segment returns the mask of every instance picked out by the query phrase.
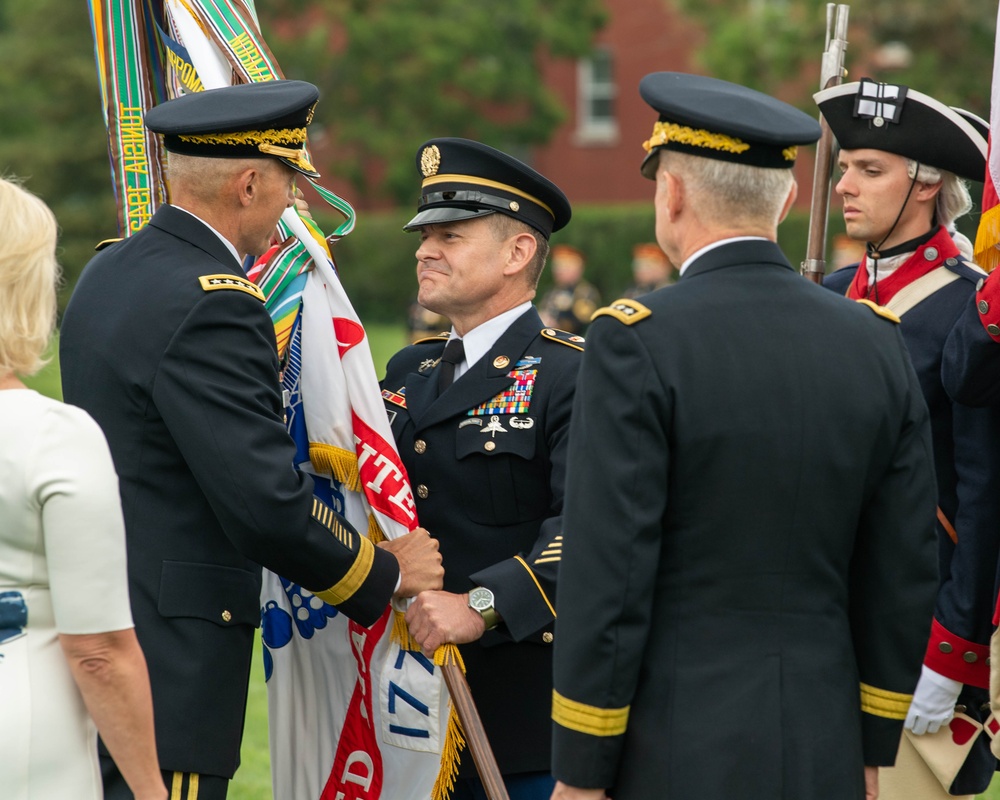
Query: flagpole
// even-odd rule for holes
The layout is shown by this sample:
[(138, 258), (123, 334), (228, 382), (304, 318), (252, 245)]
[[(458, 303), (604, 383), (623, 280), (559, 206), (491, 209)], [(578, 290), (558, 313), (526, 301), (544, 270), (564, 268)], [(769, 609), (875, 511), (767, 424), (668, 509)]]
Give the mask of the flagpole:
[(464, 730), (467, 743), (488, 800), (509, 800), (509, 796), (490, 744), (473, 699), (469, 685), (461, 668), (457, 664), (449, 663), (441, 666), (444, 679)]

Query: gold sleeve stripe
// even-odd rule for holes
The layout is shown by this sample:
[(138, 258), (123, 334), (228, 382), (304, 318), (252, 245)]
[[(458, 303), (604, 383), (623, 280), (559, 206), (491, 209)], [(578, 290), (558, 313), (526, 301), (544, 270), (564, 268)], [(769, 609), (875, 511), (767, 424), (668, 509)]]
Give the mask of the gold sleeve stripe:
[(322, 600), (333, 605), (339, 605), (352, 597), (364, 583), (370, 572), (374, 559), (374, 551), (375, 547), (366, 537), (361, 537), (359, 551), (352, 566), (345, 576), (337, 583), (328, 589), (314, 593)]
[(228, 290), (235, 290), (250, 294), (263, 303), (266, 299), (261, 289), (251, 281), (235, 276), (227, 274), (213, 274), (198, 277), (203, 291)]
[(888, 719), (905, 720), (913, 695), (894, 692), (877, 688), (861, 682), (860, 686), (861, 706), (863, 712)]
[(543, 558), (539, 558), (534, 561), (535, 565), (540, 564), (556, 562), (561, 562), (561, 556), (555, 556), (553, 557)]
[(328, 506), (314, 498), (312, 516), (325, 527), (347, 548), (353, 550), (353, 536), (351, 532), (345, 528)]
[(625, 733), (629, 716), (630, 706), (612, 709), (604, 709), (567, 699), (553, 689), (553, 698), (552, 717), (553, 721), (565, 728), (593, 736), (617, 736)]
[(544, 556), (561, 556), (561, 549), (553, 549), (544, 551), (539, 555)]
[(515, 556), (514, 559), (522, 565), (531, 577), (554, 619), (556, 616), (556, 612), (553, 606), (539, 582), (537, 578), (527, 563), (519, 556)]

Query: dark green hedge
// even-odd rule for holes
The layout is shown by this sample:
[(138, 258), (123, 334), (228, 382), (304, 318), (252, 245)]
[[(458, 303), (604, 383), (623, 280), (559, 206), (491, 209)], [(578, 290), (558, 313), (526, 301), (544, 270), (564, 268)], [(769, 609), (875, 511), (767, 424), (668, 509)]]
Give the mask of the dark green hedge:
[[(362, 320), (374, 322), (403, 322), (416, 290), (414, 253), (418, 244), (417, 235), (404, 233), (401, 228), (413, 214), (408, 208), (405, 212), (359, 213), (356, 229), (336, 245), (334, 253), (345, 287)], [(553, 236), (552, 242), (572, 244), (587, 254), (587, 279), (597, 286), (606, 300), (616, 299), (631, 280), (630, 264), (632, 247), (637, 243), (654, 241), (654, 213), (651, 203), (610, 206), (584, 206), (575, 208), (571, 225)], [(804, 256), (808, 226), (808, 212), (792, 212), (779, 229), (779, 242), (794, 265), (798, 265)], [(830, 223), (830, 238), (842, 229), (838, 213)], [(539, 296), (550, 286), (551, 279), (547, 269), (539, 286)], [(318, 215), (318, 221), (324, 230), (333, 230), (334, 221)]]
[[(412, 210), (379, 213), (359, 212), (356, 229), (335, 247), (334, 253), (347, 291), (363, 321), (405, 323), (407, 308), (416, 291), (414, 254), (418, 244), (417, 235), (403, 232), (402, 227), (412, 216)], [(631, 281), (630, 264), (632, 247), (637, 243), (654, 241), (654, 214), (651, 202), (604, 207), (595, 205), (575, 207), (570, 225), (553, 236), (552, 242), (572, 244), (587, 254), (587, 278), (599, 288), (605, 301), (615, 299)], [(804, 258), (808, 233), (808, 210), (794, 210), (779, 228), (779, 244), (796, 268)], [(832, 242), (844, 230), (838, 202), (834, 202), (828, 230), (827, 262), (829, 272), (833, 264)], [(972, 213), (961, 220), (960, 229), (974, 240), (978, 216)], [(539, 297), (552, 283), (547, 269), (540, 280)], [(318, 220), (324, 230), (332, 230), (336, 223), (319, 215)]]

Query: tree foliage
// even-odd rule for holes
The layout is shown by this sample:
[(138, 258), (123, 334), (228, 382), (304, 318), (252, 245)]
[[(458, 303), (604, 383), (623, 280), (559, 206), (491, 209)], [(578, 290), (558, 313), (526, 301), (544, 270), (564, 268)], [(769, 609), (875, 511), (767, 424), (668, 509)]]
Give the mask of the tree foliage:
[[(996, 0), (940, 0), (934, 3), (917, 0), (867, 0), (850, 4), (848, 44), (845, 64), (851, 80), (864, 77), (910, 86), (951, 105), (957, 105), (988, 117), (997, 9)], [(665, 0), (707, 30), (706, 43), (697, 55), (699, 66), (707, 73), (779, 95), (806, 108), (814, 108), (809, 97), (818, 87), (820, 57), (823, 48), (827, 2), (819, 0)], [(908, 65), (902, 66), (883, 57), (885, 44), (902, 43), (912, 56)]]
[(116, 217), (103, 119), (86, 3), (61, 0), (0, 0), (0, 51), (4, 59), (4, 69), (0, 71), (0, 175), (22, 179), (25, 187), (45, 200), (55, 213), (61, 229), (59, 258), (69, 285), (92, 254), (98, 240), (116, 235)]
[(321, 4), (299, 0), (279, 0), (258, 6), (264, 33), (287, 75), (316, 82), (325, 96), (317, 109), (317, 116), (337, 150), (332, 169), (369, 195), (373, 187), (366, 183), (373, 173), (382, 177), (387, 195), (408, 203), (413, 193), (413, 154), (423, 140), (444, 135), (482, 139), (514, 153), (547, 140), (566, 114), (557, 97), (540, 80), (539, 61), (542, 56), (573, 57), (589, 53), (593, 36), (606, 17), (601, 0), (506, 0), (503, 4), (481, 0), (437, 0), (432, 3), (416, 3), (411, 0), (332, 0)]

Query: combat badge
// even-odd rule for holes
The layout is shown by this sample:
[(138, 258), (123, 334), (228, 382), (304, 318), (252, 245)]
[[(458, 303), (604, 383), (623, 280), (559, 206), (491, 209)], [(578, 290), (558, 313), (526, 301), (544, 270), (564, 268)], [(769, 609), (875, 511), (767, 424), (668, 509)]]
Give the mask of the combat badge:
[(481, 433), (491, 433), (491, 438), (495, 438), (496, 433), (506, 433), (507, 431), (500, 422), (499, 415), (492, 415), (489, 424), (482, 428)]
[(439, 363), (440, 359), (426, 359), (422, 361), (418, 368), (418, 372), (422, 373), (429, 369), (431, 369)]

